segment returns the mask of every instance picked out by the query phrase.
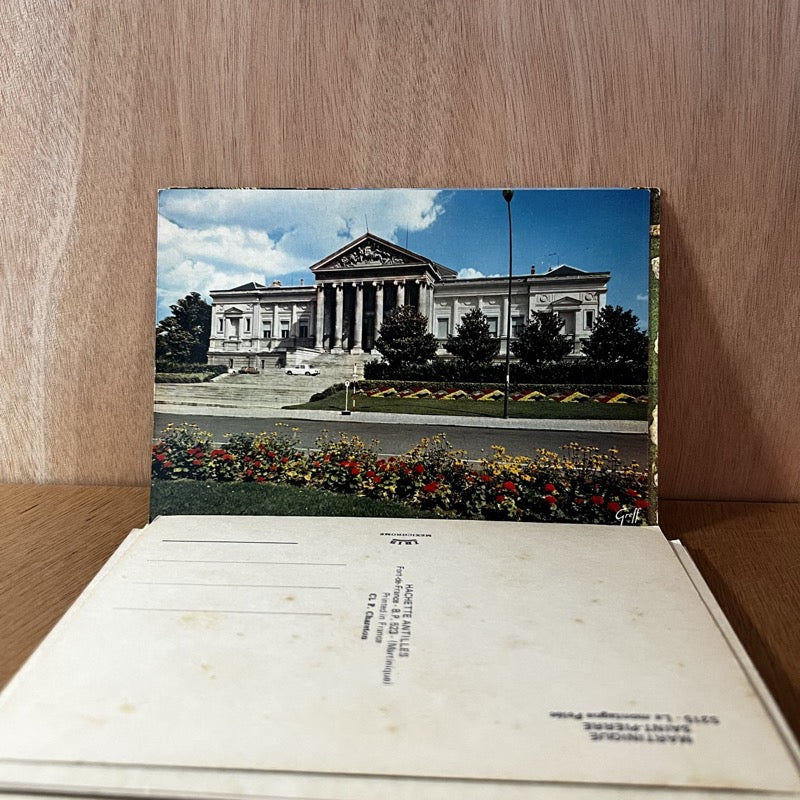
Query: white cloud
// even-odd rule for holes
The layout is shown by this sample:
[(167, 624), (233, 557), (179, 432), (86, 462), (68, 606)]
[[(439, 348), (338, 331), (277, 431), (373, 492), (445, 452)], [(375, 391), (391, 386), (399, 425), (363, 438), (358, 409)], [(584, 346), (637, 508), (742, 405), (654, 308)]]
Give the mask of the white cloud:
[(264, 283), (288, 274), (302, 271), (363, 233), (368, 224), (370, 231), (388, 240), (398, 241), (406, 230), (419, 231), (430, 227), (445, 210), (437, 190), (214, 190), (177, 189), (163, 191), (160, 197), (158, 226), (159, 320), (168, 313), (168, 306), (189, 291), (197, 291), (208, 297), (208, 289), (224, 289), (253, 280)]
[(457, 279), (493, 278), (501, 277), (499, 273), (489, 274), (485, 273), (473, 268), (464, 268), (457, 271)]
[(641, 302), (648, 301), (649, 298), (647, 294), (637, 294), (636, 296), (636, 300)]

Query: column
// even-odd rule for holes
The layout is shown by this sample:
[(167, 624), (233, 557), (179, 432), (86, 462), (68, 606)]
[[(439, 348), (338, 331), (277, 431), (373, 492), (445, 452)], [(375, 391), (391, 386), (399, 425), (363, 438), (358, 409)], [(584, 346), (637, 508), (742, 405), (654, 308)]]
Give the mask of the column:
[(383, 320), (384, 296), (383, 289), (384, 285), (382, 281), (376, 281), (374, 284), (376, 288), (375, 321), (375, 331), (374, 336), (377, 340), (379, 333)]
[(397, 281), (397, 308), (402, 307), (405, 303), (405, 281)]
[(351, 349), (351, 353), (362, 353), (363, 319), (363, 284), (354, 282), (353, 286), (355, 291), (355, 299), (354, 340)]
[(280, 324), (279, 303), (275, 302), (273, 306), (272, 339), (275, 340), (280, 338)]
[(341, 353), (342, 349), (343, 315), (343, 285), (340, 283), (335, 285), (335, 293), (334, 297), (335, 309), (335, 325), (334, 336), (331, 351)]
[(324, 324), (324, 303), (325, 297), (324, 290), (324, 286), (318, 284), (316, 295), (316, 309), (315, 332), (315, 349), (322, 352), (323, 346)]
[(290, 306), (290, 317), (289, 334), (290, 338), (297, 336), (297, 304), (293, 302)]
[(500, 353), (505, 354), (508, 350), (509, 346), (508, 331), (508, 322), (511, 311), (508, 298), (506, 295), (503, 299), (502, 311), (500, 323), (501, 323), (501, 329), (498, 333), (501, 343), (505, 342), (505, 346), (501, 346)]
[(258, 342), (258, 349), (261, 349), (261, 338), (262, 334), (261, 325), (261, 307), (259, 301), (253, 304), (252, 329), (251, 335), (254, 342)]
[(421, 315), (428, 317), (427, 310), (427, 283), (423, 280), (418, 280), (419, 288), (419, 293), (418, 310)]

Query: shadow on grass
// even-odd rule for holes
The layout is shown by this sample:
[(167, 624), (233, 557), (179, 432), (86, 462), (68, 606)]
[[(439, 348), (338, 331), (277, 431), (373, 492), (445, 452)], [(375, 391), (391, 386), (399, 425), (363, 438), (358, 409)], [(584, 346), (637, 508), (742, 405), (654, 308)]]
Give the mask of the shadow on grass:
[(150, 519), (160, 515), (233, 515), (302, 516), (383, 517), (419, 517), (430, 518), (435, 515), (402, 504), (354, 495), (340, 495), (317, 489), (274, 484), (180, 480), (154, 480), (151, 484)]

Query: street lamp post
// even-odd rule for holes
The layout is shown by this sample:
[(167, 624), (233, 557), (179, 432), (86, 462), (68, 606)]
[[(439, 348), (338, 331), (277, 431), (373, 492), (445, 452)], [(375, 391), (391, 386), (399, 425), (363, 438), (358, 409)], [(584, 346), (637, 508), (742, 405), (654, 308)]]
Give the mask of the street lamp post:
[(511, 323), (512, 279), (512, 229), (511, 202), (514, 192), (509, 189), (505, 189), (502, 193), (507, 205), (508, 216), (509, 254), (508, 281), (508, 299), (506, 319), (506, 342), (505, 365), (505, 387), (503, 413), (503, 418), (508, 420), (508, 409), (510, 389), (510, 357)]

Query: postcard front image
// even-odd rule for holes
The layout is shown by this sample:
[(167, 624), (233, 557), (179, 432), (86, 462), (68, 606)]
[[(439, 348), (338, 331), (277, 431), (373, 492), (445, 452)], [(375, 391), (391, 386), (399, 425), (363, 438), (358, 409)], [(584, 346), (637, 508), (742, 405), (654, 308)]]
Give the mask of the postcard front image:
[(655, 519), (655, 463), (658, 192), (646, 189), (482, 190), (231, 190), (169, 189), (159, 196), (155, 414), (152, 460), (153, 513), (314, 514), (340, 516), (434, 516), (465, 519), (641, 524)]

